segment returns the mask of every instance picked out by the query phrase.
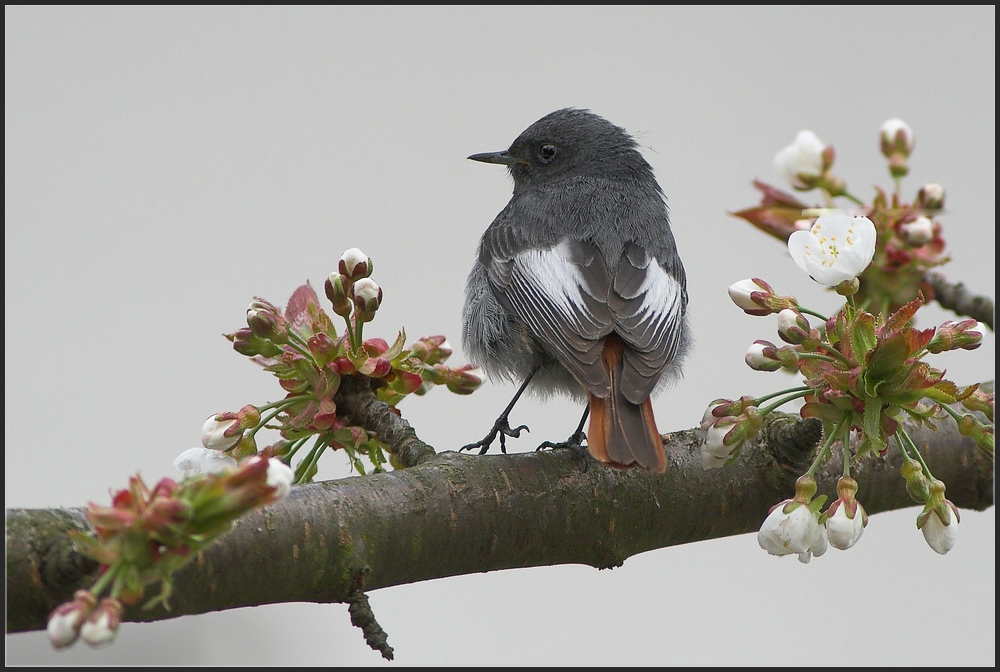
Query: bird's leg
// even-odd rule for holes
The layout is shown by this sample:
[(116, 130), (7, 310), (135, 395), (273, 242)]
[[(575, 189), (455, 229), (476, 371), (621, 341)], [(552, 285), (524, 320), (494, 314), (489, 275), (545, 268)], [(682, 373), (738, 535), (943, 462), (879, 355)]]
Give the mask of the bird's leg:
[(569, 448), (576, 452), (578, 456), (585, 460), (588, 456), (588, 449), (582, 444), (587, 437), (584, 426), (589, 415), (589, 404), (585, 410), (576, 430), (566, 441), (557, 443), (546, 441), (539, 445), (536, 450), (542, 450), (548, 448)]
[(529, 374), (508, 405), (496, 420), (492, 429), (482, 440), (466, 445), (459, 449), (459, 452), (479, 448), (479, 455), (485, 454), (499, 434), (501, 452), (506, 454), (506, 447), (505, 443), (506, 437), (519, 438), (521, 430), (530, 431), (526, 425), (510, 428), (508, 417), (514, 406), (527, 387), (537, 369)]

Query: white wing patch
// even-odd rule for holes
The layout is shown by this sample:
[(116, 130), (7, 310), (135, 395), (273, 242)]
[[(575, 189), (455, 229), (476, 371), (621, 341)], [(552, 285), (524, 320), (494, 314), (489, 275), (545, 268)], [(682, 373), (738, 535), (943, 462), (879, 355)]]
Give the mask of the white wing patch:
[[(595, 329), (602, 321), (590, 311), (583, 295), (584, 291), (602, 303), (606, 302), (606, 296), (595, 296), (584, 281), (579, 267), (571, 261), (568, 242), (563, 242), (551, 248), (528, 250), (517, 255), (512, 259), (515, 269), (512, 276), (515, 282), (525, 282), (529, 285), (522, 290), (545, 300), (541, 303), (556, 309), (560, 317), (579, 329), (579, 335), (594, 339), (609, 333), (610, 329)], [(580, 319), (585, 316), (590, 324), (586, 325)]]
[(592, 244), (566, 240), (550, 248), (525, 250), (505, 260), (495, 260), (487, 271), (498, 292), (538, 340), (592, 393), (604, 397), (610, 392), (610, 378), (601, 361), (605, 337), (616, 332), (625, 345), (622, 375), (622, 392), (632, 403), (639, 403), (649, 395), (678, 351), (683, 330), (684, 290), (682, 283), (665, 271), (654, 258), (647, 257), (633, 245), (619, 257), (611, 270)]
[(645, 269), (645, 277), (634, 296), (622, 296), (626, 300), (642, 298), (641, 303), (632, 315), (616, 315), (621, 320), (628, 323), (629, 331), (622, 336), (641, 350), (647, 350), (671, 335), (663, 332), (670, 329), (674, 320), (679, 319), (680, 303), (683, 290), (679, 282), (665, 271), (659, 264), (655, 258), (651, 258)]

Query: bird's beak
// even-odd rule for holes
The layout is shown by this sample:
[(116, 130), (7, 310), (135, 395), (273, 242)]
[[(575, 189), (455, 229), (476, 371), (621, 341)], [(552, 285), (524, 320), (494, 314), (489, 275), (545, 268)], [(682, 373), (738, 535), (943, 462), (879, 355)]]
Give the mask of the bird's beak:
[(515, 160), (506, 149), (498, 152), (480, 153), (469, 156), (468, 159), (487, 163), (500, 164), (510, 166)]

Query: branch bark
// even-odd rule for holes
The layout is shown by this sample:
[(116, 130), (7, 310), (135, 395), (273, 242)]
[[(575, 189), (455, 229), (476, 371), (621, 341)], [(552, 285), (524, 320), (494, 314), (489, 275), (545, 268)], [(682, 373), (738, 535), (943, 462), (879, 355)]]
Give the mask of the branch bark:
[[(418, 446), (419, 465), (392, 472), (299, 486), (283, 501), (249, 515), (177, 574), (170, 609), (129, 607), (123, 620), (150, 621), (254, 605), (295, 601), (363, 603), (363, 591), (450, 576), (520, 567), (577, 563), (604, 569), (620, 565), (628, 557), (651, 549), (755, 531), (772, 505), (792, 495), (794, 481), (811, 459), (820, 433), (818, 423), (773, 413), (757, 440), (745, 446), (739, 462), (727, 468), (703, 471), (698, 450), (704, 434), (696, 429), (664, 436), (668, 459), (666, 475), (612, 469), (584, 460), (570, 449), (517, 454), (476, 456), (446, 452), (432, 457)], [(98, 566), (75, 552), (66, 534), (70, 529), (90, 529), (80, 509), (7, 509), (7, 632), (44, 629), (49, 611), (95, 581)], [(993, 505), (993, 463), (949, 422), (940, 431), (910, 430), (934, 474), (948, 485), (948, 497), (960, 508), (983, 510)], [(869, 514), (913, 506), (899, 474), (898, 450), (886, 457), (866, 460), (852, 472), (860, 487), (858, 495)], [(821, 492), (833, 496), (842, 465), (835, 458), (816, 474)], [(413, 429), (396, 415), (380, 417), (387, 429), (409, 437)]]
[(971, 317), (986, 325), (994, 331), (994, 315), (995, 311), (993, 300), (983, 295), (977, 295), (968, 290), (964, 283), (960, 282), (950, 283), (941, 273), (927, 272), (924, 277), (925, 281), (931, 286), (934, 292), (934, 297), (941, 306), (956, 313), (957, 315)]

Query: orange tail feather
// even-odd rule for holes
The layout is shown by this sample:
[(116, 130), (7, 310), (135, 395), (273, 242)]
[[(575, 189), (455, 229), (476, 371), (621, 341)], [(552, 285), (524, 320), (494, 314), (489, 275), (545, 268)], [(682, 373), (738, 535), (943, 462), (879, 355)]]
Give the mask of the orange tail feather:
[(606, 340), (601, 359), (611, 379), (611, 393), (607, 399), (589, 395), (590, 423), (588, 430), (588, 449), (595, 459), (609, 466), (620, 468), (640, 467), (658, 473), (664, 472), (666, 467), (663, 445), (656, 426), (650, 399), (646, 398), (641, 404), (637, 405), (628, 400), (621, 392), (621, 377), (623, 353), (621, 340), (612, 335)]

